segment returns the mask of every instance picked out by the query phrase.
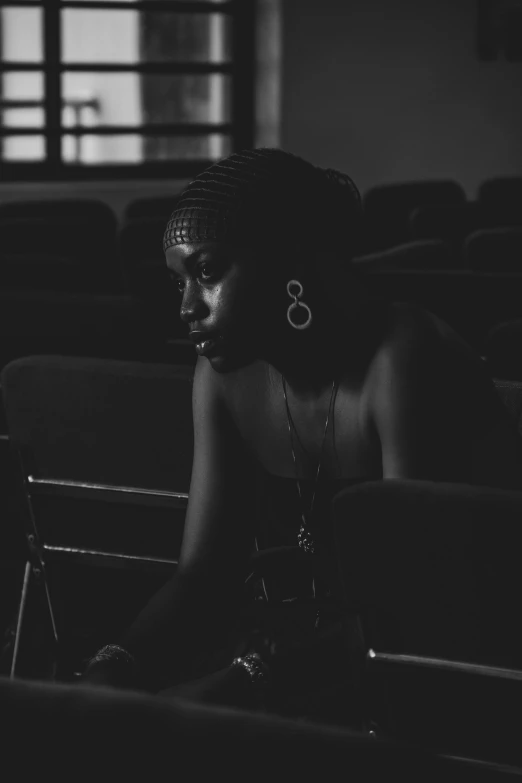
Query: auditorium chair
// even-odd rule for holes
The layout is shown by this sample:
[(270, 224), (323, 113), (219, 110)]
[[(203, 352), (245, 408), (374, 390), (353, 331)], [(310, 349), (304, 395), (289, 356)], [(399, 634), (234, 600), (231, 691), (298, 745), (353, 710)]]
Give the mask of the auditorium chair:
[[(83, 640), (95, 650), (94, 638), (103, 643), (130, 624), (136, 612), (175, 568), (181, 540), (192, 465), (192, 367), (55, 356), (38, 356), (19, 359), (5, 367), (0, 378), (11, 447), (19, 470), (18, 508), (29, 546), (11, 672), (41, 671), (37, 666), (59, 666), (61, 673), (78, 663), (78, 650)], [(310, 562), (298, 546), (258, 549), (253, 539), (251, 560), (245, 578), (245, 602), (257, 596), (257, 582), (265, 576), (274, 580), (291, 569), (308, 574)], [(33, 656), (27, 646), (36, 620), (50, 619), (43, 632), (36, 624), (37, 640), (42, 636), (45, 642)], [(91, 638), (71, 638), (70, 626), (78, 626), (75, 614), (85, 617)], [(86, 592), (84, 572), (77, 567), (89, 564), (97, 566), (96, 580)], [(35, 607), (28, 623), (24, 621), (28, 595)], [(107, 566), (121, 566), (115, 578)], [(26, 652), (19, 656), (20, 644)]]
[(124, 211), (123, 217), (125, 222), (143, 218), (158, 218), (164, 221), (165, 226), (179, 199), (179, 193), (168, 196), (159, 196), (136, 199), (128, 203)]
[(466, 203), (466, 194), (459, 183), (449, 180), (427, 180), (383, 185), (374, 187), (364, 194), (363, 202), (367, 251), (386, 249), (410, 240), (409, 216), (416, 207), (427, 205), (450, 205)]
[(29, 780), (49, 770), (55, 783), (68, 783), (72, 777), (103, 781), (119, 779), (161, 780), (172, 767), (181, 780), (200, 781), (223, 777), (229, 783), (242, 783), (247, 779), (253, 783), (281, 783), (291, 777), (298, 781), (346, 779), (358, 783), (399, 779), (403, 783), (498, 783), (513, 779), (513, 771), (506, 767), (439, 755), (406, 743), (389, 741), (357, 732), (293, 721), (243, 710), (192, 704), (183, 700), (168, 700), (130, 691), (0, 680), (0, 718), (3, 724), (2, 765), (8, 780)]
[[(19, 472), (17, 512), (25, 530), (28, 552), (12, 666), (12, 674), (58, 659), (60, 667), (74, 645), (70, 628), (84, 619), (94, 634), (102, 628), (111, 636), (138, 612), (130, 596), (142, 601), (173, 572), (180, 545), (191, 470), (193, 442), (191, 404), (193, 371), (192, 367), (59, 356), (33, 356), (12, 361), (0, 374), (10, 445)], [(44, 621), (45, 654), (39, 662), (30, 652), (32, 629)], [(97, 577), (91, 585), (84, 565), (96, 566)], [(25, 607), (28, 599), (34, 605), (27, 624)], [(119, 568), (117, 584), (107, 566)], [(144, 576), (136, 576), (137, 566)]]
[[(486, 761), (522, 764), (519, 739), (521, 726), (517, 717), (503, 732), (502, 720), (510, 721), (511, 708), (519, 699), (522, 676), (522, 628), (519, 621), (522, 599), (522, 575), (520, 568), (522, 493), (465, 485), (420, 481), (389, 480), (362, 484), (342, 491), (333, 501), (336, 549), (347, 600), (360, 617), (367, 652), (365, 701), (368, 721), (374, 721), (376, 734), (397, 736), (457, 755), (481, 758)], [(505, 706), (505, 713), (488, 714), (489, 705)], [(473, 731), (482, 716), (484, 723), (478, 735)], [(488, 748), (480, 738), (489, 733), (491, 742)], [(492, 667), (500, 671), (483, 670), (477, 667)], [(512, 683), (506, 692), (506, 678)], [(479, 677), (489, 677), (489, 685)], [(509, 703), (503, 699), (509, 691)]]
[(514, 774), (522, 775), (522, 746), (520, 742), (522, 723), (519, 706), (522, 695), (522, 670), (497, 667), (423, 656), (387, 653), (380, 653), (371, 649), (367, 652), (365, 678), (367, 721), (375, 736), (414, 743), (426, 749), (455, 756), (472, 758), (493, 765), (503, 765)]
[(427, 241), (412, 241), (384, 250), (357, 256), (352, 259), (352, 264), (354, 268), (362, 272), (367, 271), (410, 270), (429, 270), (450, 269), (455, 266), (453, 257), (449, 247), (444, 242), (435, 240)]
[(369, 648), (379, 651), (437, 657), (522, 669), (522, 630), (517, 619), (520, 611), (522, 574), (517, 564), (522, 536), (520, 521), (522, 493), (485, 487), (434, 482), (389, 480), (380, 482), (368, 482), (342, 492), (334, 500), (337, 548), (342, 555), (341, 567), (347, 591), (361, 614)]

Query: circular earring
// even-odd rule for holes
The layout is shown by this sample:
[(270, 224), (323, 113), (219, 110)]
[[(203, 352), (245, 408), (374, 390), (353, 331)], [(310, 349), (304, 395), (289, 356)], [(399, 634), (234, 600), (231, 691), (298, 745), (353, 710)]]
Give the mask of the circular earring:
[[(288, 321), (293, 328), (300, 330), (307, 329), (310, 325), (312, 321), (312, 314), (310, 309), (300, 298), (303, 293), (303, 286), (298, 280), (292, 279), (287, 284), (287, 291), (290, 297), (294, 300), (287, 310), (287, 317)], [(297, 323), (291, 319), (297, 308), (302, 308), (307, 311), (307, 315), (306, 320), (302, 323)]]

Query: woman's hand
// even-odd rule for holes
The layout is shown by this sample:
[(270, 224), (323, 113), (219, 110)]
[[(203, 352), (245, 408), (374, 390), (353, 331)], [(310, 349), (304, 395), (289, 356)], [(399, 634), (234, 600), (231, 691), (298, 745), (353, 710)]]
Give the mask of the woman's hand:
[(138, 682), (138, 667), (134, 658), (124, 649), (116, 645), (107, 645), (100, 650), (90, 661), (81, 679), (81, 684), (89, 684), (104, 687), (110, 687), (128, 689), (136, 689)]

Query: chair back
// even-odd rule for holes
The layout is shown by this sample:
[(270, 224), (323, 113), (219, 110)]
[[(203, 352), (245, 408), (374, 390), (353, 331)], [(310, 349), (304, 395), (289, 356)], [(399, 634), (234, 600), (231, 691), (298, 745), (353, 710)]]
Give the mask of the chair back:
[(344, 490), (335, 499), (333, 504), (340, 571), (347, 597), (361, 615), (368, 646), (382, 652), (419, 655), (522, 668), (522, 630), (518, 621), (522, 591), (522, 573), (518, 565), (522, 543), (522, 493), (474, 486), (421, 481), (388, 480), (368, 483)]
[(371, 650), (367, 653), (365, 675), (367, 720), (377, 735), (416, 744), (437, 752), (475, 759), (494, 764), (511, 765), (522, 775), (522, 745), (519, 740), (522, 730), (522, 718), (519, 707), (522, 694), (522, 671), (412, 655), (397, 655)]
[[(95, 551), (102, 542), (117, 554), (125, 551), (125, 540), (129, 541), (133, 553), (139, 555), (141, 548), (175, 560), (180, 545), (192, 466), (193, 432), (191, 399), (193, 368), (111, 360), (53, 356), (32, 356), (13, 361), (1, 372), (1, 383), (10, 442), (21, 463), (26, 492), (43, 546), (51, 538), (61, 546), (77, 545)], [(152, 512), (146, 506), (169, 508), (170, 523), (161, 540), (153, 531)]]

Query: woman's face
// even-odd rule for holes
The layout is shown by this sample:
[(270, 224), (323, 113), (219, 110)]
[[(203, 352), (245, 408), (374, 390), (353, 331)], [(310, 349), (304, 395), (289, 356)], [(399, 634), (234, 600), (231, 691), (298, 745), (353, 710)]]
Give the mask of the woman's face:
[(258, 358), (263, 321), (266, 327), (267, 308), (266, 294), (263, 290), (262, 279), (253, 251), (220, 243), (210, 242), (194, 242), (171, 246), (166, 252), (167, 267), (182, 296), (180, 316), (189, 329), (189, 337), (195, 343), (197, 354), (206, 356), (215, 370), (222, 372), (233, 370)]

